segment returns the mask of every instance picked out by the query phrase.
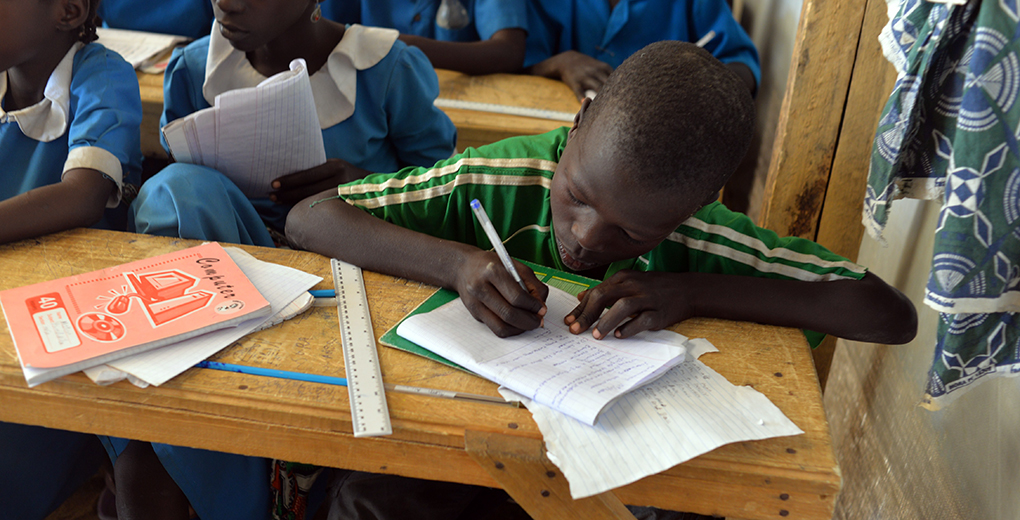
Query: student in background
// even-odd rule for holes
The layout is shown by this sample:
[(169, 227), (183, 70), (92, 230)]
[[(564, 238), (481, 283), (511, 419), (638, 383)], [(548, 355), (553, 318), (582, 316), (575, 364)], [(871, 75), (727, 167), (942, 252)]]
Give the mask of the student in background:
[(282, 0), (221, 0), (212, 2), (217, 21), (210, 35), (174, 52), (165, 74), (162, 125), (210, 106), (218, 94), (237, 88), (252, 87), (270, 76), (287, 70), (291, 60), (303, 57), (307, 63), (327, 157), (332, 159), (320, 167), (284, 176), (273, 182), (276, 190), (270, 198), (248, 200), (232, 182), (211, 168), (174, 162), (146, 182), (130, 210), (134, 229), (141, 233), (270, 246), (274, 243), (267, 228), (282, 232), (286, 214), (293, 203), (332, 184), (354, 179), (339, 159), (368, 170), (389, 171), (412, 165), (429, 165), (454, 153), (456, 130), (447, 116), (433, 105), (439, 86), (433, 70), (422, 52), (397, 40), (397, 31), (352, 25), (346, 28), (321, 16), (320, 6), (312, 0), (289, 2)]
[[(396, 170), (409, 165), (430, 165), (454, 153), (456, 130), (447, 116), (432, 105), (439, 88), (434, 71), (421, 51), (397, 40), (398, 31), (354, 25), (346, 27), (322, 17), (317, 3), (309, 0), (215, 0), (212, 4), (216, 22), (210, 35), (174, 52), (166, 72), (162, 125), (211, 105), (218, 93), (251, 86), (288, 69), (291, 61), (301, 57), (307, 64), (328, 161), (325, 165), (277, 178), (271, 198), (248, 200), (230, 180), (212, 168), (179, 163), (172, 164), (146, 182), (131, 209), (135, 230), (151, 234), (272, 246), (273, 241), (266, 227), (282, 230), (287, 212), (293, 203), (328, 187), (355, 179), (365, 170)], [(204, 520), (257, 520), (270, 516), (270, 462), (266, 459), (115, 438), (102, 438), (114, 462), (119, 519), (188, 519), (189, 506)]]
[(589, 91), (598, 92), (611, 71), (637, 50), (654, 41), (675, 40), (695, 43), (703, 40), (702, 46), (736, 73), (754, 94), (760, 79), (760, 67), (756, 48), (730, 11), (725, 0), (529, 0), (529, 29), (525, 65), (529, 73), (564, 81), (580, 99)]
[[(803, 328), (848, 338), (891, 344), (908, 342), (916, 332), (916, 314), (909, 300), (873, 274), (806, 239), (782, 238), (753, 224), (747, 216), (730, 211), (713, 198), (744, 155), (753, 131), (754, 107), (745, 83), (708, 53), (688, 43), (666, 41), (643, 47), (612, 73), (595, 100), (584, 100), (571, 129), (563, 128), (542, 135), (512, 138), (465, 152), (433, 167), (366, 176), (363, 180), (327, 190), (296, 205), (287, 219), (287, 233), (296, 246), (349, 262), (367, 269), (456, 290), (472, 315), (501, 337), (540, 327), (543, 319), (563, 319), (573, 333), (626, 338), (645, 330), (658, 330), (692, 317), (709, 317)], [(358, 511), (373, 510), (379, 518), (424, 517), (441, 507), (451, 519), (452, 484), (343, 471), (334, 479), (331, 518), (360, 518)], [(548, 290), (524, 264), (514, 264), (529, 290), (521, 289), (489, 247), (468, 206), (473, 198), (481, 201), (511, 256), (604, 281), (581, 295), (578, 307), (566, 316), (547, 316), (544, 300)], [(401, 500), (386, 500), (379, 489), (401, 496)]]
[[(139, 141), (141, 106), (137, 82), (132, 67), (116, 54), (95, 43), (95, 0), (15, 0), (0, 2), (0, 221), (0, 244), (77, 227), (95, 226), (123, 230), (127, 205), (121, 202), (124, 184), (139, 182), (141, 157)], [(0, 516), (25, 520), (43, 519), (99, 468), (102, 450), (93, 435), (0, 422)]]
[(97, 11), (104, 27), (178, 35), (196, 39), (208, 34), (213, 21), (212, 7), (209, 0), (102, 0)]
[(342, 23), (360, 23), (364, 25), (394, 28), (401, 33), (400, 39), (405, 43), (420, 48), (436, 68), (455, 70), (469, 74), (485, 74), (503, 72), (515, 73), (520, 71), (524, 61), (528, 24), (525, 0), (328, 0), (324, 6), (324, 14)]

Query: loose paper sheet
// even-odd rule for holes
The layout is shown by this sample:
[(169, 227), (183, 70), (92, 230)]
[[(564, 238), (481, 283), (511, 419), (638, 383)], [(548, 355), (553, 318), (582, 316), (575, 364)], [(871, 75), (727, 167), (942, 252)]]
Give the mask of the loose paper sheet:
[(594, 427), (579, 422), (546, 406), (529, 400), (506, 389), (499, 390), (509, 400), (522, 400), (531, 412), (543, 435), (549, 459), (558, 466), (567, 479), (574, 499), (595, 495), (665, 470), (728, 443), (804, 433), (762, 394), (749, 387), (737, 387), (695, 358), (705, 352), (718, 351), (704, 339), (689, 340), (688, 356), (692, 358), (673, 368), (661, 378), (624, 396), (603, 413)]
[(399, 335), (482, 376), (559, 410), (588, 424), (593, 424), (600, 413), (619, 396), (660, 376), (684, 358), (686, 337), (669, 331), (646, 332), (629, 339), (607, 338), (598, 342), (588, 334), (572, 335), (561, 319), (577, 305), (576, 298), (552, 286), (546, 302), (548, 309), (544, 327), (509, 338), (498, 338), (483, 324), (474, 320), (459, 298), (433, 311), (408, 318), (396, 329)]

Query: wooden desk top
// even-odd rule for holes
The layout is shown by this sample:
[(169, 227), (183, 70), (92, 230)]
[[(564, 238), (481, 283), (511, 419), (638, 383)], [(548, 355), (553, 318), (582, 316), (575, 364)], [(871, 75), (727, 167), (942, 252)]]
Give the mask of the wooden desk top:
[[(0, 420), (369, 471), (506, 488), (535, 518), (558, 516), (542, 505), (561, 499), (565, 485), (550, 498), (530, 498), (555, 485), (556, 468), (542, 456), (541, 435), (526, 409), (391, 393), (387, 395), (394, 432), (391, 437), (354, 439), (346, 388), (193, 368), (158, 388), (139, 389), (125, 382), (102, 388), (78, 373), (29, 389), (25, 383), (5, 321), (0, 330)], [(743, 518), (830, 518), (841, 482), (809, 350), (799, 330), (694, 318), (676, 327), (684, 335), (707, 338), (722, 350), (701, 359), (736, 385), (750, 385), (767, 395), (806, 435), (732, 444), (604, 495), (627, 503)], [(194, 241), (92, 230), (75, 230), (0, 247), (0, 290), (85, 272), (196, 245)], [(219, 361), (330, 375), (343, 374), (343, 360), (334, 308), (316, 308), (286, 323), (247, 337), (214, 356)], [(380, 347), (381, 365), (386, 382), (497, 395), (495, 384), (401, 351)], [(365, 272), (373, 324), (377, 338), (433, 291), (428, 285)], [(327, 258), (299, 251), (244, 247), (260, 259), (288, 265), (325, 277), (319, 288), (332, 288)], [(520, 453), (538, 469), (533, 491), (504, 477), (514, 465), (488, 464)], [(571, 502), (568, 494), (563, 503), (574, 509), (595, 499)], [(615, 515), (587, 515), (593, 518), (622, 518)]]
[[(489, 103), (576, 113), (580, 106), (572, 92), (564, 83), (541, 77), (509, 74), (496, 74), (481, 76), (472, 76), (448, 70), (437, 69), (441, 98)], [(513, 136), (543, 133), (567, 124), (560, 121), (459, 109), (443, 109), (451, 119), (458, 130), (458, 150), (479, 146)], [(159, 143), (159, 120), (163, 107), (163, 75), (137, 72), (143, 106), (142, 145), (144, 155), (165, 157), (165, 153)]]

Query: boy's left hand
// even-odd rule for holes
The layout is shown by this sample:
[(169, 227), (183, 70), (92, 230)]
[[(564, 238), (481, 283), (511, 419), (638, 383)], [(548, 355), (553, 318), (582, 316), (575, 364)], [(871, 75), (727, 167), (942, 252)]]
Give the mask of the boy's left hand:
[[(685, 289), (686, 284), (680, 283), (682, 274), (624, 270), (615, 274), (604, 282), (579, 294), (580, 304), (563, 319), (572, 333), (579, 334), (594, 325), (593, 336), (599, 340), (615, 329), (614, 337), (626, 338), (646, 330), (659, 330), (693, 316), (693, 309), (690, 296)], [(602, 312), (609, 306), (609, 311)]]
[(270, 199), (277, 203), (288, 204), (294, 204), (307, 197), (342, 184), (363, 178), (372, 172), (368, 171), (355, 166), (341, 159), (328, 159), (326, 163), (310, 169), (285, 175), (274, 180), (271, 185), (276, 191), (270, 194)]

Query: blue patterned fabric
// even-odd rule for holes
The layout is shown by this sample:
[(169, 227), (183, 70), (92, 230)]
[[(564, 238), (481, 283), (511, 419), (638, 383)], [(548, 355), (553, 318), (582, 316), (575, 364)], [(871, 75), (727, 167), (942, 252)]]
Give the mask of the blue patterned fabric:
[(972, 0), (961, 6), (917, 0), (905, 0), (880, 37), (886, 55), (896, 68), (899, 76), (882, 116), (874, 143), (864, 211), (864, 224), (872, 235), (880, 239), (893, 199), (908, 197), (943, 201), (936, 228), (931, 271), (926, 288), (925, 303), (941, 313), (934, 359), (926, 391), (927, 406), (934, 409), (951, 401), (956, 392), (989, 375), (1014, 375), (1020, 371), (1020, 234), (1020, 50), (1018, 0)]

